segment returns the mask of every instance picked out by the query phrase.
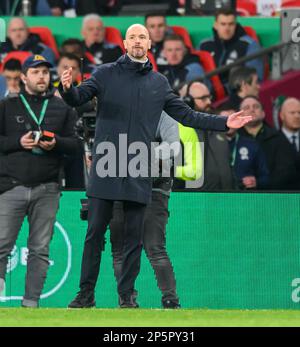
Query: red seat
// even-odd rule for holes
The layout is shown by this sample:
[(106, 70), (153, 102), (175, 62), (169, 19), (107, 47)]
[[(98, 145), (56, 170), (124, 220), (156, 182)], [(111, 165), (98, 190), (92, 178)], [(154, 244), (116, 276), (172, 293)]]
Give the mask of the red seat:
[(9, 52), (5, 57), (2, 62), (1, 69), (0, 67), (0, 72), (2, 72), (4, 65), (8, 60), (13, 59), (19, 60), (22, 65), (26, 59), (30, 56), (32, 55), (32, 53), (27, 51), (11, 51), (13, 52)]
[(256, 29), (254, 29), (250, 26), (243, 26), (243, 27), (247, 34), (249, 36), (257, 42), (259, 43), (259, 39), (255, 30)]
[(253, 16), (257, 15), (257, 10), (256, 1), (254, 0), (237, 0), (236, 7), (236, 11), (239, 15), (244, 16)]
[(43, 43), (47, 46), (51, 48), (54, 52), (56, 58), (59, 58), (59, 53), (58, 51), (56, 42), (54, 37), (50, 29), (46, 27), (30, 27), (29, 29), (30, 33), (36, 34), (39, 35), (40, 38), (42, 42)]
[(300, 0), (282, 0), (282, 4), (281, 6), (282, 8), (295, 7), (300, 7)]
[(151, 63), (153, 67), (153, 71), (156, 71), (157, 73), (158, 69), (157, 65), (155, 59), (155, 58), (152, 53), (151, 51), (148, 51), (147, 55), (149, 60)]
[[(193, 54), (198, 56), (200, 62), (203, 67), (204, 71), (207, 73), (212, 71), (216, 69), (216, 65), (214, 59), (210, 53), (206, 51), (200, 50), (195, 50), (194, 49)], [(210, 78), (215, 92), (216, 97), (216, 101), (217, 100), (223, 99), (226, 95), (225, 90), (220, 79), (218, 75), (215, 75)]]
[(122, 50), (124, 54), (125, 52), (125, 47), (124, 49), (123, 39), (121, 33), (117, 28), (113, 27), (105, 27), (105, 40), (110, 43), (112, 43), (118, 45)]
[(94, 55), (93, 57), (92, 53), (86, 51), (85, 53), (84, 53), (86, 57), (92, 64), (96, 64), (95, 60), (94, 59)]
[(170, 26), (171, 29), (173, 29), (174, 33), (181, 36), (182, 37), (187, 48), (188, 48), (192, 51), (194, 50), (190, 35), (186, 28), (185, 28), (181, 26)]

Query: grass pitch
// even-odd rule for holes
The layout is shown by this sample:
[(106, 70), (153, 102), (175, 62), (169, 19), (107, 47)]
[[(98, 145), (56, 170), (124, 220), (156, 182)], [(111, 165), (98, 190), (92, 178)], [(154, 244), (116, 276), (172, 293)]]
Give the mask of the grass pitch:
[(34, 309), (19, 308), (0, 308), (0, 327), (144, 327), (247, 327), (287, 327), (289, 326), (300, 327), (300, 311), (294, 310), (221, 310), (191, 309), (170, 310), (152, 309), (81, 309), (78, 310), (45, 308)]

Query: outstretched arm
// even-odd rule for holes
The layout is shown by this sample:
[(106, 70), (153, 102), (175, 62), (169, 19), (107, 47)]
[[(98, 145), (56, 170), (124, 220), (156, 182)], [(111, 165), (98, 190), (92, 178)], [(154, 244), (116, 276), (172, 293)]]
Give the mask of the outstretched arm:
[(62, 97), (67, 104), (73, 107), (79, 106), (87, 102), (92, 99), (96, 95), (101, 93), (102, 87), (100, 80), (100, 74), (98, 70), (93, 74), (91, 78), (83, 82), (80, 86), (76, 87), (72, 86), (72, 67), (63, 72), (61, 79), (61, 82), (58, 89)]
[(252, 116), (242, 116), (243, 111), (238, 112), (231, 115), (229, 117), (213, 115), (205, 113), (197, 112), (193, 110), (187, 105), (176, 95), (174, 93), (170, 87), (168, 86), (164, 109), (170, 116), (185, 126), (196, 128), (200, 128), (204, 130), (226, 131), (230, 128), (238, 129), (242, 127), (250, 121), (252, 120)]

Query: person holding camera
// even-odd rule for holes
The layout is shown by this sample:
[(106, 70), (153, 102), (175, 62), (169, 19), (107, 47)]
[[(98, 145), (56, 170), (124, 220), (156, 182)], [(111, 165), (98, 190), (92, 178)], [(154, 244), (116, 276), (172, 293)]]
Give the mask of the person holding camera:
[(9, 255), (14, 246), (24, 219), (26, 215), (29, 223), (28, 251), (27, 268), (25, 294), (22, 301), (22, 307), (38, 307), (40, 297), (46, 277), (49, 261), (49, 245), (53, 234), (53, 230), (60, 197), (60, 180), (63, 155), (72, 153), (78, 150), (79, 144), (74, 132), (76, 113), (59, 98), (53, 95), (54, 90), (49, 90), (50, 76), (49, 69), (52, 65), (41, 55), (31, 55), (23, 64), (21, 77), (23, 84), (20, 94), (13, 97), (4, 99), (0, 103), (0, 293), (4, 286), (7, 264)]

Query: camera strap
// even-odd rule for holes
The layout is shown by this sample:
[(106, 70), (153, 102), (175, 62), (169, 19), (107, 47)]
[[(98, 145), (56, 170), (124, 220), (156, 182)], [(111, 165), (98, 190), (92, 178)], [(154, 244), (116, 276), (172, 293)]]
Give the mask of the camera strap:
[(34, 113), (26, 99), (23, 94), (20, 94), (21, 101), (22, 101), (26, 109), (33, 120), (38, 126), (39, 130), (41, 130), (40, 127), (40, 126), (44, 119), (46, 111), (48, 105), (49, 99), (44, 100), (42, 108), (39, 119), (37, 118), (35, 113)]

